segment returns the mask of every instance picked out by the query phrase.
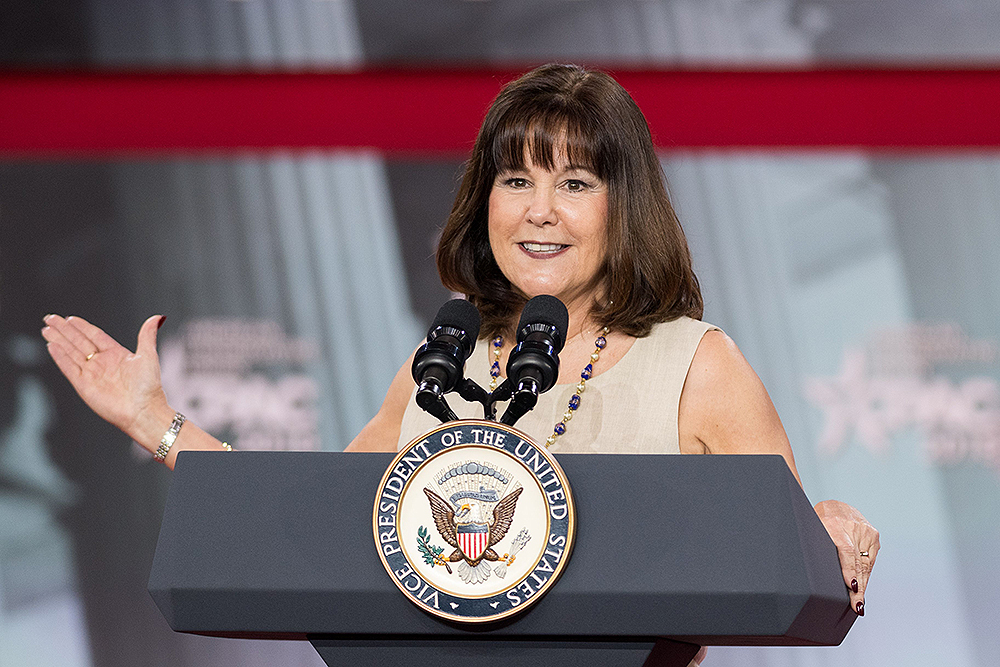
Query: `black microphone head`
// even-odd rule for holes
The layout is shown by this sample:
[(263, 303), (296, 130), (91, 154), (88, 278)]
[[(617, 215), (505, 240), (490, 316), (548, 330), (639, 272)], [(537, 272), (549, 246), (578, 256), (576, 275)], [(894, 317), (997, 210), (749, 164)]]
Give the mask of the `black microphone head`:
[(466, 361), (473, 352), (479, 333), (481, 322), (478, 310), (474, 305), (464, 299), (455, 299), (445, 303), (439, 310), (427, 335), (427, 342), (415, 352), (411, 369), (412, 376), (419, 387), (418, 395), (426, 390), (438, 397), (429, 399), (433, 402), (439, 400), (441, 394), (452, 391), (462, 379)]
[[(428, 336), (428, 341), (442, 333), (447, 333), (460, 339), (466, 352), (466, 359), (472, 352), (479, 335), (481, 324), (481, 318), (478, 310), (471, 302), (460, 298), (447, 301), (439, 310), (431, 326)], [(458, 335), (458, 332), (464, 332), (464, 336)]]
[(517, 329), (517, 339), (519, 343), (534, 330), (547, 329), (552, 336), (552, 342), (556, 353), (560, 352), (563, 348), (568, 327), (568, 312), (566, 307), (558, 298), (548, 295), (539, 295), (529, 300), (524, 307)]

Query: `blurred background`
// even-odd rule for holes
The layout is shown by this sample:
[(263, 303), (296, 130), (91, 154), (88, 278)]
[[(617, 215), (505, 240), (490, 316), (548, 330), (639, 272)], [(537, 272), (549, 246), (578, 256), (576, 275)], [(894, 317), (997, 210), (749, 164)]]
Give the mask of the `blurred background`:
[[(418, 151), (390, 141), (356, 145), (270, 141), (220, 147), (196, 134), (214, 112), (209, 107), (183, 117), (157, 117), (155, 124), (187, 139), (173, 145), (117, 145), (113, 131), (82, 148), (23, 144), (0, 124), (0, 440), (0, 666), (320, 666), (309, 644), (216, 639), (172, 634), (144, 589), (170, 474), (86, 409), (47, 357), (39, 331), (46, 312), (83, 315), (131, 347), (142, 319), (157, 312), (169, 316), (159, 338), (165, 385), (172, 404), (208, 430), (244, 449), (342, 450), (379, 407), (386, 387), (448, 294), (437, 281), (433, 254), (476, 124), (458, 142)], [(881, 531), (883, 547), (867, 596), (866, 611), (841, 646), (829, 648), (712, 648), (706, 665), (991, 667), (1000, 663), (1000, 567), (1000, 156), (1000, 146), (939, 141), (935, 131), (910, 142), (830, 140), (818, 119), (813, 136), (784, 141), (781, 117), (765, 131), (741, 124), (738, 108), (714, 141), (678, 143), (670, 127), (653, 125), (671, 193), (690, 241), (710, 320), (734, 338), (766, 384), (790, 436), (807, 494), (813, 502), (834, 497), (858, 506)], [(68, 92), (91, 72), (105, 73), (109, 92), (133, 73), (165, 73), (196, 86), (202, 73), (316, 73), (392, 71), (426, 81), (461, 69), (489, 89), (476, 117), (504, 81), (536, 64), (559, 60), (600, 67), (638, 84), (658, 81), (656, 72), (732, 72), (743, 85), (761, 70), (783, 73), (814, 102), (839, 91), (808, 74), (833, 68), (864, 72), (920, 70), (947, 92), (950, 71), (1000, 68), (1000, 5), (994, 0), (108, 0), (6, 0), (0, 7), (0, 80), (30, 82), (63, 72)], [(88, 129), (57, 94), (51, 113), (74, 132)], [(948, 135), (949, 94), (921, 114)], [(451, 109), (432, 96), (422, 101), (449, 127)], [(669, 108), (670, 90), (656, 98)], [(222, 122), (239, 128), (239, 114)]]

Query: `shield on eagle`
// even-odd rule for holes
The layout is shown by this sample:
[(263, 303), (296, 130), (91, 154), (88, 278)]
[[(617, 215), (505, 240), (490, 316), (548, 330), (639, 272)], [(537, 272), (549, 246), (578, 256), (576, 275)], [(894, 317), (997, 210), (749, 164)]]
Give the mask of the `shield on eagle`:
[(489, 545), (489, 541), (490, 533), (488, 524), (482, 523), (457, 524), (457, 535), (459, 547), (469, 560), (474, 561), (480, 557)]

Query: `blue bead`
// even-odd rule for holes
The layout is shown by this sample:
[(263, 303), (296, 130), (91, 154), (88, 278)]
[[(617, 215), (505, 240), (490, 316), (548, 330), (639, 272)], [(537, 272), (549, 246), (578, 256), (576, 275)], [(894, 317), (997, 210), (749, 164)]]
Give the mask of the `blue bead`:
[(579, 407), (580, 403), (580, 395), (574, 394), (570, 399), (569, 403), (569, 407), (571, 410), (575, 410)]
[(592, 376), (593, 369), (592, 364), (588, 364), (584, 369), (581, 374), (581, 378), (584, 380), (589, 380)]
[(565, 426), (563, 422), (559, 422), (554, 426), (554, 431), (557, 435), (561, 435), (565, 433)]
[(494, 348), (498, 348), (502, 347), (503, 343), (503, 338), (499, 336), (492, 341)]
[(492, 377), (498, 377), (500, 373), (500, 367), (498, 362), (494, 362), (491, 367), (490, 373)]
[(600, 336), (596, 341), (596, 347), (599, 349), (604, 349), (606, 346), (607, 342), (604, 336)]

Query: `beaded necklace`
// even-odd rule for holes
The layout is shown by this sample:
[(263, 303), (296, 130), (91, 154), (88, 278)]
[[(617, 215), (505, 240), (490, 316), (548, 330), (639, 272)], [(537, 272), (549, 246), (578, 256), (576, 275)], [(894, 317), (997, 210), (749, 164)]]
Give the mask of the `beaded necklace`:
[[(595, 341), (595, 350), (590, 356), (590, 361), (580, 374), (581, 379), (577, 385), (574, 395), (570, 398), (567, 410), (563, 415), (561, 420), (555, 424), (553, 432), (546, 440), (545, 446), (550, 448), (557, 438), (566, 432), (566, 426), (581, 403), (581, 395), (585, 391), (586, 383), (593, 375), (593, 364), (599, 360), (600, 352), (605, 348), (607, 343), (606, 336), (609, 332), (608, 327), (603, 327), (598, 337)], [(490, 370), (491, 378), (489, 388), (491, 393), (498, 384), (500, 373), (500, 360), (504, 341), (502, 336), (496, 336), (492, 342), (492, 362)]]

